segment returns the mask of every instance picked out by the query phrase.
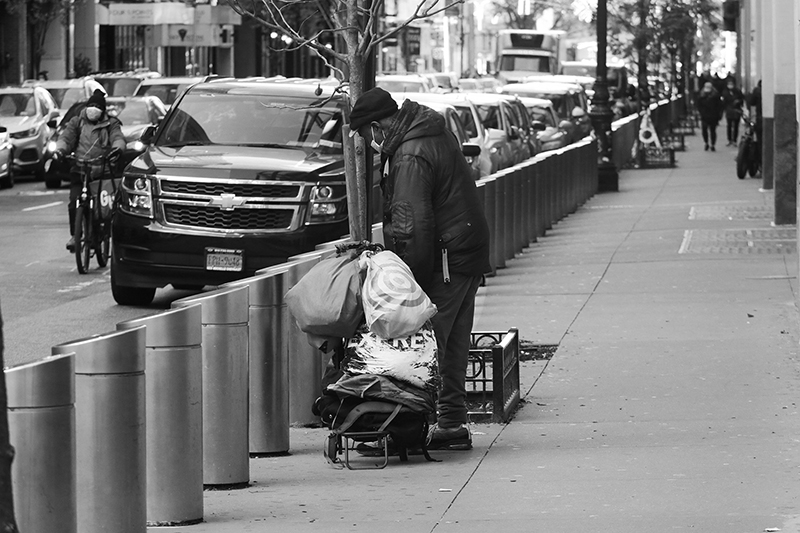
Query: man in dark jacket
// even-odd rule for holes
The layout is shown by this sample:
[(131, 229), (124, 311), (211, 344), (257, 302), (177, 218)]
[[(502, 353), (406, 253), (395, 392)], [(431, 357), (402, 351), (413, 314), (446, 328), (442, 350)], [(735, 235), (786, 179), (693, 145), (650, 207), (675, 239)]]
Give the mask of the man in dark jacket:
[(702, 134), (705, 145), (705, 150), (715, 151), (715, 147), (717, 135), (716, 130), (717, 126), (723, 115), (724, 109), (724, 103), (721, 94), (715, 89), (710, 81), (707, 81), (698, 94), (696, 101), (696, 105), (701, 118)]
[(733, 77), (729, 77), (727, 81), (725, 90), (723, 91), (722, 96), (725, 107), (725, 116), (727, 123), (727, 132), (728, 146), (736, 146), (738, 138), (738, 130), (743, 111), (744, 96), (741, 90), (737, 87)]
[[(122, 153), (126, 146), (126, 142), (122, 133), (120, 120), (107, 116), (105, 94), (98, 88), (88, 100), (85, 108), (81, 113), (70, 120), (58, 139), (54, 159), (59, 159), (72, 152), (78, 160), (93, 159), (103, 155), (108, 155), (110, 161), (116, 161)], [(72, 168), (70, 176), (70, 197), (68, 209), (70, 228), (70, 235), (73, 235), (77, 199), (82, 189), (82, 177), (76, 168)], [(73, 251), (75, 246), (74, 237), (71, 236), (66, 246), (68, 250)]]
[(483, 274), (489, 271), (489, 231), (473, 178), (458, 141), (445, 125), (443, 117), (431, 109), (407, 99), (399, 110), (390, 94), (376, 87), (364, 93), (354, 105), (350, 118), (351, 137), (356, 131), (380, 154), (384, 173), (381, 184), (384, 203), (383, 231), (386, 248), (394, 252), (409, 265), (417, 281), (439, 310), (432, 320), (437, 340), (442, 385), (438, 399), (438, 422), (432, 426), (428, 443), (430, 449), (472, 449), (471, 437), (467, 424), (466, 393), (465, 387), (470, 337), (473, 322), (475, 296)]

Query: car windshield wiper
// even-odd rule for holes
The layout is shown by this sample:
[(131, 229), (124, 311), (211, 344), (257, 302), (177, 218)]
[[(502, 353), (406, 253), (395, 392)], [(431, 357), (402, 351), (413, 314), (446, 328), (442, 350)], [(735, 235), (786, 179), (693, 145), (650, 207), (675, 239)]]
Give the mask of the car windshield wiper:
[(179, 148), (187, 146), (198, 146), (211, 145), (215, 143), (200, 141), (178, 141), (174, 142), (157, 145), (160, 147)]

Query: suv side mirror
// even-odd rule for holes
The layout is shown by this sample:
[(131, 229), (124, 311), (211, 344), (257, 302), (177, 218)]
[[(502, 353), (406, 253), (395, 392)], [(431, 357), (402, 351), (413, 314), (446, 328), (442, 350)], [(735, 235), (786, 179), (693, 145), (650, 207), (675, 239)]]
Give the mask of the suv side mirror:
[(7, 132), (7, 128), (3, 126), (0, 126), (0, 133), (5, 133)]
[(516, 140), (520, 138), (520, 134), (518, 128), (514, 126), (511, 126), (511, 130), (508, 136), (508, 138), (512, 140)]
[(481, 150), (480, 145), (472, 143), (462, 143), (462, 154), (467, 158), (474, 158), (480, 156)]
[(156, 130), (156, 126), (151, 125), (146, 128), (142, 134), (139, 141), (146, 145), (151, 144), (155, 135)]
[(542, 122), (537, 120), (534, 120), (531, 125), (533, 131), (543, 131), (546, 129), (546, 125)]
[(487, 139), (488, 139), (490, 143), (495, 143), (502, 142), (506, 141), (506, 135), (504, 131), (499, 129), (491, 128), (487, 128), (486, 131), (487, 135)]

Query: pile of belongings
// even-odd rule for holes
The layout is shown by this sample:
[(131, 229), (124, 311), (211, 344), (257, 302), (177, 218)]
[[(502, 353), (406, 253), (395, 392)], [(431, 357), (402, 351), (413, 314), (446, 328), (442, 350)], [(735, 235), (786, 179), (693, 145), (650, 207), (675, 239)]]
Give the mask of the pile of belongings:
[(334, 351), (323, 385), (322, 395), (315, 403), (314, 412), (332, 432), (330, 439), (338, 439), (346, 432), (368, 434), (363, 438), (375, 441), (375, 432), (387, 432), (402, 461), (406, 459), (408, 450), (420, 449), (429, 460), (425, 445), (428, 429), (428, 416), (435, 411), (435, 395), (440, 383), (437, 358), (437, 344), (430, 319), (438, 310), (415, 280), (410, 269), (397, 255), (378, 244), (364, 242), (339, 245), (336, 256), (320, 261), (285, 295), (288, 308), (311, 344), (325, 352)]

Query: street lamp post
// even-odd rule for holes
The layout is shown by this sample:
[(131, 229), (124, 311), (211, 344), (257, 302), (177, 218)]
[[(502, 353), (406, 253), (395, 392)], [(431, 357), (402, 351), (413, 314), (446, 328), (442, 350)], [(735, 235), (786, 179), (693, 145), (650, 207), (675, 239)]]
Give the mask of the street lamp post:
[(596, 77), (590, 115), (597, 138), (598, 152), (598, 187), (600, 191), (619, 191), (619, 175), (612, 159), (611, 132), (611, 124), (613, 117), (613, 112), (609, 104), (609, 95), (607, 75), (607, 7), (606, 0), (598, 0), (597, 11), (597, 58)]

